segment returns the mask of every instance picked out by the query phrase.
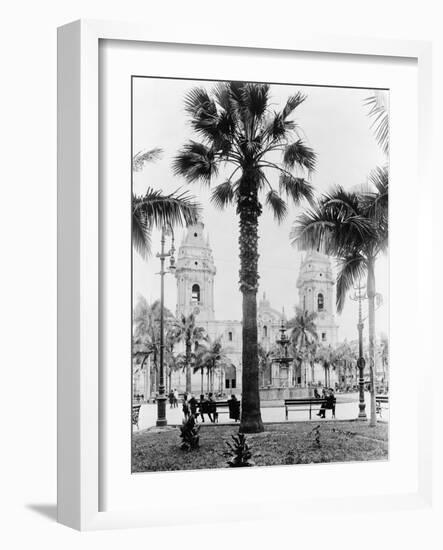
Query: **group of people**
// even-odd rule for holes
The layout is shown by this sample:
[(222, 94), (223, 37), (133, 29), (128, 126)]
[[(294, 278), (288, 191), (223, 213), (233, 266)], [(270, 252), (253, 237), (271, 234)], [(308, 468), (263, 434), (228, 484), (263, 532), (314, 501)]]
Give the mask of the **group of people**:
[(170, 408), (176, 408), (178, 407), (178, 403), (179, 395), (177, 390), (175, 389), (171, 389), (168, 395), (168, 399), (170, 404)]
[(322, 403), (318, 413), (316, 414), (321, 418), (326, 418), (326, 410), (332, 410), (332, 417), (335, 418), (335, 410), (336, 398), (334, 394), (334, 390), (331, 388), (322, 388), (322, 395), (318, 392), (317, 388), (314, 388), (314, 397), (317, 399), (322, 399)]
[[(198, 400), (192, 395), (184, 394), (182, 408), (185, 419), (187, 419), (192, 415), (197, 422), (200, 416), (201, 422), (205, 422), (205, 414), (209, 419), (209, 421), (213, 423), (218, 422), (217, 402), (212, 392), (210, 392), (207, 397), (203, 394), (200, 395), (200, 399)], [(240, 402), (233, 393), (228, 401), (229, 415), (230, 418), (237, 422), (240, 418)]]

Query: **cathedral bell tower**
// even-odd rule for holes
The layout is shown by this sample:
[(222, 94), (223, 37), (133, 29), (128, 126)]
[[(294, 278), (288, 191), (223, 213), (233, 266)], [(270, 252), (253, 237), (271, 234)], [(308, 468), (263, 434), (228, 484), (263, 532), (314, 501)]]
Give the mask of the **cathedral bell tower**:
[(305, 312), (312, 313), (316, 313), (315, 323), (317, 328), (318, 342), (325, 345), (336, 344), (338, 326), (335, 320), (335, 284), (330, 257), (316, 251), (309, 251), (302, 261), (297, 282), (297, 286), (299, 294), (299, 307)]
[(204, 225), (201, 221), (188, 227), (185, 235), (179, 248), (175, 274), (177, 282), (177, 316), (183, 315), (187, 316), (191, 313), (196, 314), (199, 321), (201, 322), (214, 320), (214, 278), (216, 271), (208, 238), (204, 234)]

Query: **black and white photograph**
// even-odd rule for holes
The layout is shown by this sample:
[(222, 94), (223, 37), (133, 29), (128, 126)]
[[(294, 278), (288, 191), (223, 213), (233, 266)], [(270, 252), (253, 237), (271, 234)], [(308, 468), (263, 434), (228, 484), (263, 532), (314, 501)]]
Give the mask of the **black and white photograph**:
[(274, 83), (159, 78), (142, 75), (132, 77), (130, 162), (132, 169), (132, 280), (132, 364), (127, 366), (132, 382), (132, 473), (163, 471), (331, 463), (389, 460), (389, 252), (388, 229), (389, 140), (389, 90)]

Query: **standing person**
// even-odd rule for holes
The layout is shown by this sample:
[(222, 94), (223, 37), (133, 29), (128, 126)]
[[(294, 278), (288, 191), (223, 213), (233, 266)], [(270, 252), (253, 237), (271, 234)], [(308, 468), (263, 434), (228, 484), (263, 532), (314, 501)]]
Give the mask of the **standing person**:
[(204, 415), (208, 413), (208, 403), (206, 399), (204, 394), (201, 394), (200, 397), (199, 407), (199, 411), (201, 416), (202, 422), (205, 422)]
[(190, 407), (187, 398), (187, 394), (185, 393), (183, 397), (183, 402), (182, 409), (184, 416), (185, 420), (189, 420), (188, 419), (190, 415)]
[(234, 394), (232, 394), (230, 399), (228, 401), (229, 413), (229, 417), (230, 419), (234, 419), (235, 422), (239, 421), (240, 417), (240, 403)]
[(178, 393), (177, 389), (174, 389), (173, 393), (174, 403), (174, 408), (177, 408), (178, 406)]
[(320, 395), (317, 389), (318, 388), (314, 388), (314, 397), (315, 399), (319, 399), (320, 397)]
[(213, 393), (209, 393), (208, 398), (208, 414), (209, 418), (212, 423), (216, 423), (215, 422), (217, 418), (216, 402), (213, 396)]
[(169, 402), (170, 404), (170, 408), (173, 408), (174, 402), (174, 394), (172, 390), (171, 390), (168, 395)]
[(189, 403), (190, 413), (197, 421), (197, 407), (198, 403), (196, 399), (192, 394), (191, 396), (188, 403)]

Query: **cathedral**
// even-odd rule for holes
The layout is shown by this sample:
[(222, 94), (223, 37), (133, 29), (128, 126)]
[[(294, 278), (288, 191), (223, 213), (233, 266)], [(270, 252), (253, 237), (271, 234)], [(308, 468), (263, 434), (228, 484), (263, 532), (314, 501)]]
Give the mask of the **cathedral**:
[[(241, 371), (242, 325), (240, 320), (223, 320), (217, 319), (214, 303), (214, 287), (216, 283), (217, 271), (209, 241), (209, 236), (205, 234), (204, 223), (200, 222), (188, 228), (179, 247), (175, 274), (177, 286), (177, 297), (176, 316), (196, 314), (197, 324), (205, 329), (211, 340), (221, 338), (233, 364), (219, 373), (219, 378), (214, 385), (214, 391), (241, 393)], [(316, 321), (319, 342), (325, 345), (334, 345), (337, 341), (337, 326), (334, 313), (335, 296), (334, 289), (335, 285), (330, 258), (317, 252), (309, 252), (303, 257), (297, 282), (298, 296), (298, 307), (317, 314)], [(259, 341), (265, 350), (269, 350), (275, 343), (279, 335), (279, 331), (285, 320), (283, 313), (273, 309), (264, 292), (258, 303), (258, 329)], [(272, 376), (273, 385), (296, 385), (300, 380), (289, 379), (288, 375), (282, 377), (278, 365), (274, 365)], [(184, 376), (174, 372), (172, 385), (180, 391), (184, 390)], [(201, 384), (200, 373), (192, 374), (192, 388), (194, 393), (198, 393)]]

